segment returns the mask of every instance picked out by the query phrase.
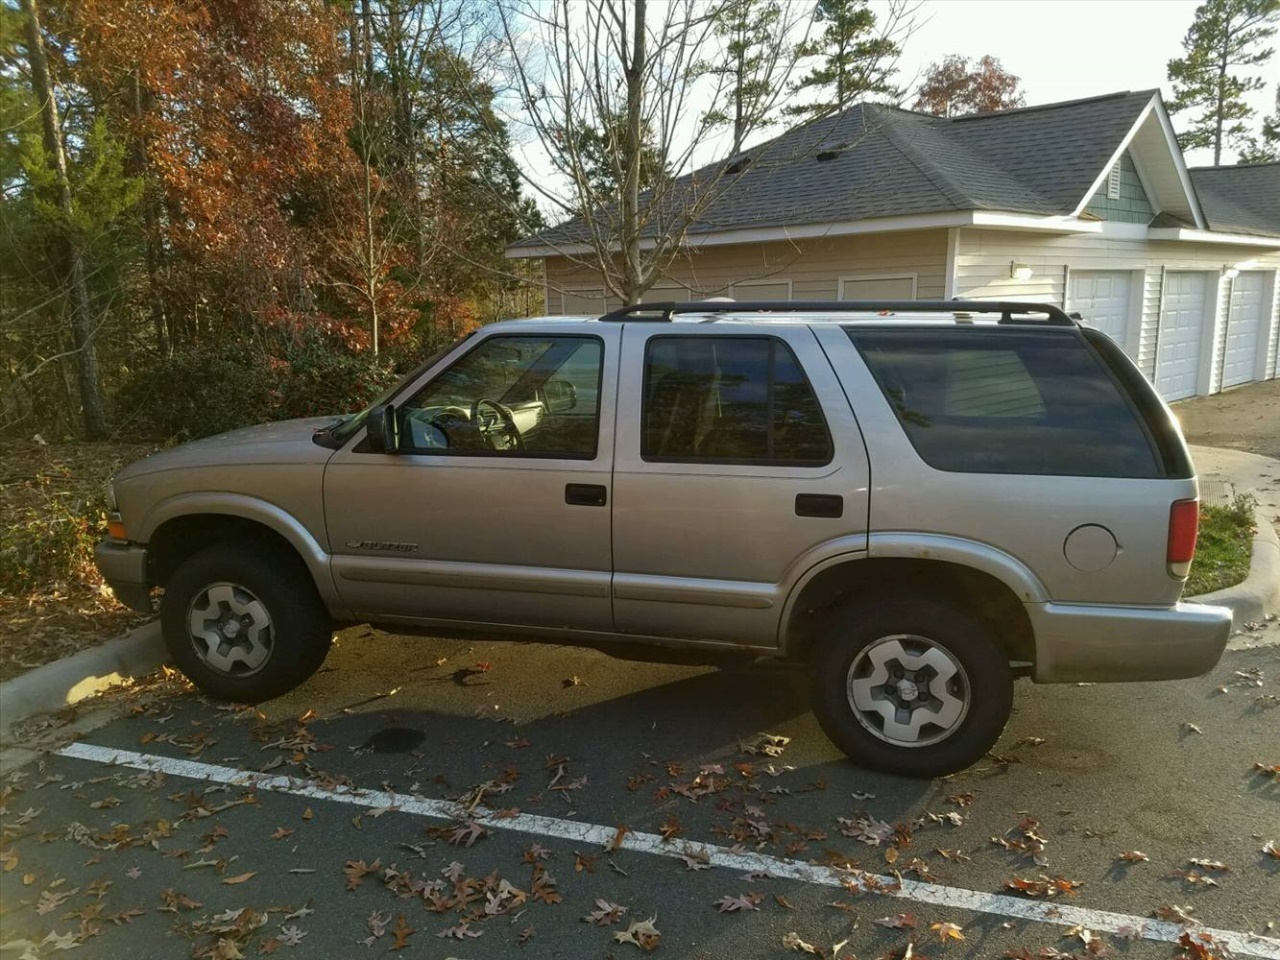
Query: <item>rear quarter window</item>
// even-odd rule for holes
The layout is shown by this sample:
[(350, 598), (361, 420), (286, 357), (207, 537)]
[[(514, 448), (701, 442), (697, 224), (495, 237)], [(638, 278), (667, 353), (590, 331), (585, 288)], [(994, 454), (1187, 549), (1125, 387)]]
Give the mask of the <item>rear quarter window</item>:
[(1151, 438), (1136, 408), (1113, 376), (1078, 336), (1060, 331), (1010, 330), (877, 330), (845, 328), (920, 456), (932, 467), (945, 471), (1009, 474), (1150, 478), (1166, 475)]

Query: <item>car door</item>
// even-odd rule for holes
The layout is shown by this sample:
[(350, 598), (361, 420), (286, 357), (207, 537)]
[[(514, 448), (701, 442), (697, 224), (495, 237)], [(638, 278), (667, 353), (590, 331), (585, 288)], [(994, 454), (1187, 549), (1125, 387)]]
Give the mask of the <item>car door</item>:
[(608, 630), (612, 625), (610, 598), (611, 557), (609, 508), (619, 329), (603, 326), (592, 328), (505, 326), (468, 342), (465, 352), (402, 393), (396, 411), (401, 447), (396, 453), (373, 452), (366, 439), (355, 438), (334, 455), (325, 473), (325, 504), (335, 584), (348, 608), (368, 619), (504, 624), (576, 630)]
[(850, 552), (866, 549), (869, 474), (865, 451), (850, 405), (812, 332), (804, 325), (715, 323), (715, 333), (697, 324), (629, 323), (625, 325), (614, 483), (614, 616), (618, 631), (762, 647), (774, 647), (788, 587), (806, 569), (820, 546)]

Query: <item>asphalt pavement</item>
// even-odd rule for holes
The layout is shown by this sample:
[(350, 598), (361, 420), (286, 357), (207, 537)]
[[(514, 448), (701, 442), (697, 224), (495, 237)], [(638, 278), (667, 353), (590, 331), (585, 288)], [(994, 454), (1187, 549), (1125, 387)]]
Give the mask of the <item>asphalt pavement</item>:
[(80, 958), (216, 956), (639, 957), (739, 958), (800, 956), (883, 957), (1225, 957), (1209, 940), (1178, 948), (1169, 937), (1210, 935), (1235, 945), (1235, 956), (1280, 957), (1280, 858), (1263, 848), (1280, 840), (1280, 628), (1271, 623), (1205, 677), (1176, 683), (1041, 687), (1019, 682), (1013, 720), (990, 759), (943, 781), (916, 781), (860, 771), (826, 741), (808, 709), (804, 674), (780, 667), (710, 668), (631, 663), (572, 648), (412, 639), (360, 627), (343, 633), (323, 670), (293, 694), (251, 710), (208, 702), (173, 678), (116, 695), (120, 718), (0, 782), (0, 948), (4, 956), (53, 956), (65, 944)]

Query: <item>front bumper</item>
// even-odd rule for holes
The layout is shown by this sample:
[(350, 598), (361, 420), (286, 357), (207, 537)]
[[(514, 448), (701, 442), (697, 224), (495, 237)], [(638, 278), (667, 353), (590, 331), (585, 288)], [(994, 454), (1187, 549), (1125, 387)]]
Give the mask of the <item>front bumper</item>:
[(144, 546), (103, 540), (95, 549), (95, 561), (103, 577), (118, 599), (128, 607), (143, 612), (152, 612), (151, 587), (147, 577), (147, 552)]
[(1216, 666), (1227, 643), (1232, 624), (1232, 612), (1227, 608), (1180, 602), (1171, 607), (1126, 607), (1048, 602), (1025, 604), (1035, 633), (1036, 662), (1031, 678), (1040, 683), (1174, 680), (1200, 676)]

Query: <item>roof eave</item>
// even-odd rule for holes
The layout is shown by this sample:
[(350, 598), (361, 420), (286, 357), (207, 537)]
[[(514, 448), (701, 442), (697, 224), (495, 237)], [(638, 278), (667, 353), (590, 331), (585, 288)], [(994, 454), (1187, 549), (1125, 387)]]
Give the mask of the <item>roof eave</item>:
[[(1083, 220), (1072, 216), (1033, 214), (984, 210), (955, 211), (894, 217), (798, 225), (776, 225), (688, 234), (685, 247), (692, 248), (777, 241), (784, 242), (864, 234), (958, 227), (982, 227), (1065, 235), (1102, 232), (1102, 221)], [(505, 258), (520, 259), (559, 256), (577, 256), (593, 253), (593, 247), (587, 243), (541, 244), (513, 244), (506, 249)], [(651, 237), (641, 241), (641, 249), (651, 249), (656, 243)]]
[(1189, 242), (1212, 243), (1226, 245), (1261, 247), (1280, 250), (1280, 236), (1268, 237), (1186, 228), (1150, 228), (1148, 232), (1149, 240), (1169, 240)]

